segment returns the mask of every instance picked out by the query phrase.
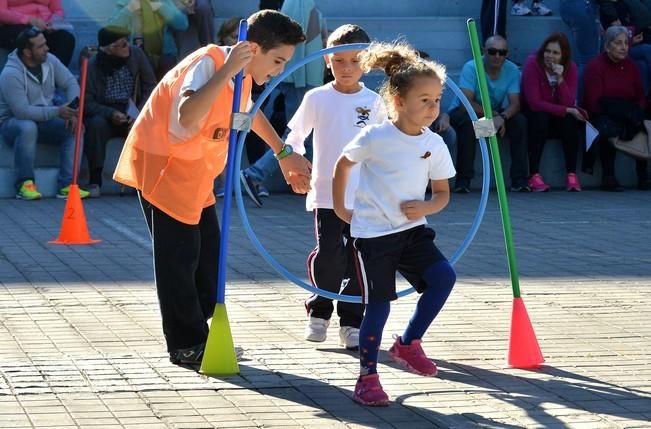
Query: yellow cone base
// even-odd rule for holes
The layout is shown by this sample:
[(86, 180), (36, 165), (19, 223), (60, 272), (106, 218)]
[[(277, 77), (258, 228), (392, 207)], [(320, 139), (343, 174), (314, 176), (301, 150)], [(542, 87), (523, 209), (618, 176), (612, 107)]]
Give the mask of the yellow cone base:
[(207, 342), (200, 370), (201, 374), (218, 376), (239, 374), (239, 370), (229, 323), (225, 304), (217, 304), (214, 311)]

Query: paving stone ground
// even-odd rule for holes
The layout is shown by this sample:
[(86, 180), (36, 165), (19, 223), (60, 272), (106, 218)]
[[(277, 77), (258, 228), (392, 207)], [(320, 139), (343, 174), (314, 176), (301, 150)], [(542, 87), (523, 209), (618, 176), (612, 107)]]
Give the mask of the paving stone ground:
[[(430, 379), (403, 372), (381, 352), (379, 370), (392, 404), (384, 409), (363, 408), (349, 400), (358, 368), (357, 357), (337, 346), (337, 322), (333, 319), (328, 341), (317, 345), (301, 340), (306, 316), (301, 302), (308, 294), (279, 276), (252, 248), (236, 213), (233, 217), (228, 272), (227, 306), (234, 343), (244, 350), (238, 376), (209, 378), (169, 363), (165, 351), (151, 267), (150, 243), (142, 216), (134, 197), (110, 197), (84, 202), (90, 233), (103, 242), (90, 246), (58, 246), (46, 244), (58, 234), (64, 202), (55, 200), (32, 202), (0, 200), (0, 428), (291, 428), (469, 428), (628, 428), (651, 427), (651, 193), (631, 191), (616, 195), (592, 191), (575, 194), (558, 191), (545, 194), (509, 194), (523, 296), (546, 362), (537, 370), (510, 369), (506, 366), (512, 299), (496, 197), (493, 193), (481, 228), (467, 253), (457, 262), (458, 282), (447, 304), (425, 337), (424, 348), (440, 367), (439, 376)], [(264, 245), (288, 269), (305, 279), (305, 257), (313, 245), (312, 217), (303, 210), (303, 198), (289, 195), (273, 195), (260, 210), (246, 203), (252, 224)], [(437, 244), (450, 256), (466, 235), (479, 200), (478, 195), (454, 196), (448, 209), (429, 220), (438, 232)], [(384, 351), (407, 322), (417, 297), (411, 295), (394, 303), (382, 345)]]

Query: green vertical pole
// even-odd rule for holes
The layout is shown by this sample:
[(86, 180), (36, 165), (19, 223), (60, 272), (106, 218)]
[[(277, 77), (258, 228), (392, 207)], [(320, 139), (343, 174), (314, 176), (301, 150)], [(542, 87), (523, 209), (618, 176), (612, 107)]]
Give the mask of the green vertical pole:
[[(498, 144), (497, 137), (494, 135), (489, 137), (489, 144), (495, 177), (504, 236), (508, 261), (508, 266), (510, 274), (514, 298), (519, 298), (520, 294), (519, 279), (515, 251), (513, 243), (512, 230), (501, 163), (500, 153)], [(475, 21), (472, 19), (468, 19), (467, 24), (470, 40), (480, 91), (481, 100), (485, 118), (492, 119), (493, 115), (486, 80), (483, 59), (481, 52)]]

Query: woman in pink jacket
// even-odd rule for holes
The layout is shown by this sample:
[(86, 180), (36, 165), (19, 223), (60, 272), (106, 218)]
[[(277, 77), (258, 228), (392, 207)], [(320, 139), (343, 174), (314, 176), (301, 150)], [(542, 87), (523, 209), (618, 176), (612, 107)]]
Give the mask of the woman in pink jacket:
[(34, 27), (42, 31), (46, 39), (50, 52), (56, 56), (65, 66), (69, 65), (75, 46), (75, 39), (72, 33), (72, 26), (64, 21), (64, 11), (60, 0), (0, 0), (0, 47), (9, 50), (15, 49), (15, 41), (18, 34), (29, 27)]
[(528, 119), (529, 169), (530, 176), (529, 187), (535, 192), (544, 192), (550, 189), (540, 174), (539, 166), (546, 139), (550, 137), (560, 137), (565, 155), (566, 187), (568, 191), (580, 191), (581, 187), (576, 173), (579, 142), (580, 138), (579, 130), (587, 118), (587, 113), (576, 106), (578, 78), (577, 65), (572, 61), (569, 42), (565, 34), (557, 32), (547, 37), (536, 53), (530, 55), (524, 67), (521, 86), (524, 112)]

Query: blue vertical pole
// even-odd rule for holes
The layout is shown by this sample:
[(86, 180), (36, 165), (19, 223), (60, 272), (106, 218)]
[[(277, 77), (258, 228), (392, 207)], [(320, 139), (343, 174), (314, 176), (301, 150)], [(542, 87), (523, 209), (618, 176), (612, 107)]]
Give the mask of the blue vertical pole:
[[(222, 221), (218, 269), (217, 292), (216, 302), (223, 305), (225, 301), (225, 290), (227, 262), (227, 256), (229, 233), (230, 213), (231, 209), (236, 149), (238, 134), (238, 129), (230, 128), (227, 163), (226, 166), (226, 175), (224, 201), (222, 216)], [(235, 77), (233, 96), (232, 112), (237, 114), (240, 110), (240, 105), (241, 91), (243, 76), (243, 69)], [(240, 20), (238, 41), (245, 41), (247, 37), (247, 20)]]

